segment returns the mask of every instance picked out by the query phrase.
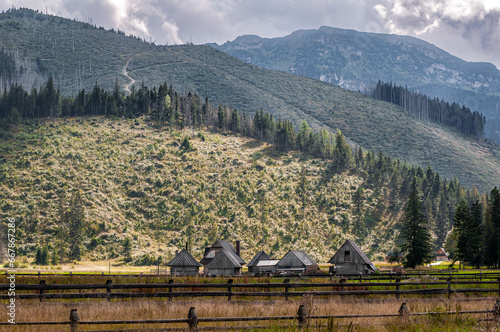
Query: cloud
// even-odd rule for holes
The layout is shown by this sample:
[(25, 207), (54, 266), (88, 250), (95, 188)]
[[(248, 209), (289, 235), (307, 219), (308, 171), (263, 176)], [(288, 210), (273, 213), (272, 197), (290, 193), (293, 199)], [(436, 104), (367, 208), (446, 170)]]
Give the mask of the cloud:
[(197, 44), (212, 42), (223, 43), (244, 34), (254, 34), (264, 37), (284, 36), (300, 29), (316, 29), (323, 25), (372, 32), (392, 33), (416, 36), (469, 61), (490, 61), (500, 67), (500, 24), (500, 5), (498, 0), (361, 0), (357, 1), (341, 0), (167, 0), (84, 0), (80, 1), (66, 0), (0, 0), (0, 9), (7, 9), (13, 6), (31, 8), (72, 19), (74, 18), (108, 28), (114, 28), (160, 44), (179, 44), (192, 41)]
[(498, 56), (500, 52), (500, 4), (493, 1), (479, 0), (389, 0), (383, 3), (375, 5), (374, 9), (381, 19), (385, 21), (384, 28), (391, 33), (415, 36), (435, 44), (453, 54), (470, 61), (489, 61), (500, 67), (500, 60)]

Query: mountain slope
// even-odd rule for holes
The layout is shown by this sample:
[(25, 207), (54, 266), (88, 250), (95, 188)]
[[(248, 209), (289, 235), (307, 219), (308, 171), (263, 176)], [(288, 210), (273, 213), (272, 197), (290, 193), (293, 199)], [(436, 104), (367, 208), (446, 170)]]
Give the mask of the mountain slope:
[(0, 33), (3, 37), (3, 47), (16, 55), (18, 65), (22, 64), (24, 69), (19, 81), (38, 82), (52, 73), (56, 87), (66, 95), (75, 95), (80, 88), (91, 90), (96, 82), (107, 90), (112, 90), (117, 79), (122, 89), (130, 83), (130, 78), (150, 86), (161, 84), (165, 81), (179, 91), (191, 90), (202, 96), (208, 96), (210, 100), (253, 113), (261, 107), (279, 117), (290, 119), (297, 125), (304, 119), (315, 129), (326, 128), (333, 132), (338, 127), (352, 143), (374, 151), (381, 150), (387, 155), (424, 166), (430, 163), (434, 169), (447, 178), (457, 177), (461, 183), (469, 187), (476, 184), (481, 191), (488, 191), (500, 182), (500, 154), (495, 146), (479, 143), (473, 139), (465, 138), (456, 132), (441, 126), (416, 120), (407, 115), (398, 107), (312, 79), (282, 72), (263, 69), (243, 62), (211, 47), (190, 45), (178, 46), (157, 46), (143, 42), (135, 38), (97, 28), (90, 25), (56, 17), (43, 15), (29, 10), (18, 10), (0, 14)]
[[(60, 247), (61, 234), (68, 225), (60, 222), (60, 198), (64, 197), (63, 209), (69, 208), (71, 195), (77, 189), (81, 190), (86, 213), (86, 222), (83, 237), (86, 259), (104, 260), (123, 255), (122, 241), (128, 237), (133, 243), (132, 256), (139, 261), (144, 254), (169, 259), (189, 241), (194, 257), (201, 257), (205, 247), (217, 239), (241, 240), (243, 257), (247, 262), (259, 250), (264, 250), (276, 257), (281, 257), (290, 249), (304, 249), (320, 262), (326, 262), (347, 238), (355, 239), (371, 257), (379, 260), (394, 245), (395, 227), (402, 204), (389, 197), (387, 187), (377, 190), (365, 189), (361, 205), (367, 220), (364, 227), (356, 227), (355, 207), (352, 203), (353, 194), (364, 181), (360, 176), (347, 174), (324, 176), (329, 162), (312, 158), (297, 152), (283, 153), (252, 139), (219, 134), (202, 130), (193, 138), (191, 130), (169, 132), (156, 130), (146, 118), (131, 120), (114, 120), (103, 117), (84, 117), (19, 125), (0, 141), (2, 160), (0, 167), (0, 217), (16, 216), (18, 255), (34, 255), (36, 244)], [(298, 189), (302, 168), (306, 169), (307, 211), (303, 212)], [(179, 144), (188, 134), (195, 151), (183, 152)], [(70, 246), (66, 239), (62, 239), (64, 247)], [(364, 234), (358, 238), (352, 234)]]
[(284, 37), (268, 39), (252, 35), (242, 36), (220, 46), (212, 44), (212, 46), (249, 63), (269, 69), (280, 70), (321, 80), (355, 91), (373, 87), (378, 80), (389, 82), (415, 89), (430, 96), (464, 104), (474, 110), (481, 112), (487, 116), (487, 124), (486, 131), (490, 138), (497, 135), (500, 140), (500, 72), (494, 65), (487, 63), (470, 63), (453, 56), (433, 45), (413, 37), (359, 32), (328, 27), (322, 27), (317, 30), (301, 30)]

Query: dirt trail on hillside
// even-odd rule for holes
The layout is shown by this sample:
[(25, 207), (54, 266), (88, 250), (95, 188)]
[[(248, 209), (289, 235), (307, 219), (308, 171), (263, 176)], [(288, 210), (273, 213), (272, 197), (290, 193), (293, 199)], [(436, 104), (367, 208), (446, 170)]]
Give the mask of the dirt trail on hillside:
[(131, 77), (128, 74), (127, 68), (132, 59), (133, 58), (130, 58), (125, 65), (122, 70), (122, 74), (127, 77), (130, 81), (130, 83), (125, 86), (125, 91), (128, 91), (126, 92), (131, 93), (130, 87), (135, 83), (135, 80)]

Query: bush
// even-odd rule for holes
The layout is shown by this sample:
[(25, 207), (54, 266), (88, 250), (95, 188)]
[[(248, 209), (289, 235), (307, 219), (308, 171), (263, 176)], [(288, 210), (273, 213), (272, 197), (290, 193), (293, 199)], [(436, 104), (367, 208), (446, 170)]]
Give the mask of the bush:
[(194, 151), (195, 149), (192, 145), (187, 136), (185, 136), (181, 144), (181, 149), (182, 149), (186, 152)]

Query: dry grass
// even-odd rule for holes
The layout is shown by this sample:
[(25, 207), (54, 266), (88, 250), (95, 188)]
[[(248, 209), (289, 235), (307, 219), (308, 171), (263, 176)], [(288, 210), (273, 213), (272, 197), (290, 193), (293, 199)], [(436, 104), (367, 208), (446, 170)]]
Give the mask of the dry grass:
[[(397, 314), (401, 305), (401, 301), (343, 301), (337, 300), (319, 301), (305, 295), (301, 300), (292, 301), (254, 302), (250, 303), (215, 301), (172, 302), (149, 300), (91, 303), (65, 303), (61, 302), (41, 303), (30, 301), (17, 301), (16, 322), (33, 321), (68, 321), (71, 308), (77, 308), (81, 321), (126, 320), (186, 318), (190, 307), (195, 307), (199, 318), (206, 317), (296, 316), (300, 304), (305, 304), (310, 315), (352, 315), (375, 314)], [(473, 316), (462, 315), (423, 317), (413, 317), (404, 330), (427, 331), (446, 331), (492, 329), (483, 323), (479, 324), (477, 320), (485, 318), (485, 314)], [(428, 301), (416, 299), (406, 302), (412, 312), (435, 312), (477, 310), (490, 310), (493, 306), (495, 300), (475, 300), (471, 301), (441, 300)], [(360, 330), (393, 331), (401, 327), (401, 320), (396, 317), (383, 319), (371, 318), (355, 318), (327, 320), (318, 323), (330, 325), (331, 330), (341, 330), (345, 324), (354, 324), (349, 331)], [(135, 325), (80, 325), (80, 330), (120, 328), (140, 328), (140, 324)], [(232, 323), (199, 323), (199, 326), (237, 326), (263, 325), (267, 322), (236, 322)], [(33, 331), (33, 327), (25, 327), (17, 326), (15, 329), (0, 327), (0, 331)], [(270, 321), (269, 326), (279, 330), (279, 326), (289, 325), (291, 321)], [(37, 326), (36, 331), (53, 331), (54, 326)], [(322, 330), (316, 325), (318, 321), (310, 321), (311, 330)], [(161, 326), (154, 324), (148, 324), (149, 328)], [(184, 322), (176, 327), (186, 327)], [(0, 321), (5, 322), (6, 318), (1, 316)], [(436, 323), (441, 329), (436, 330)]]

